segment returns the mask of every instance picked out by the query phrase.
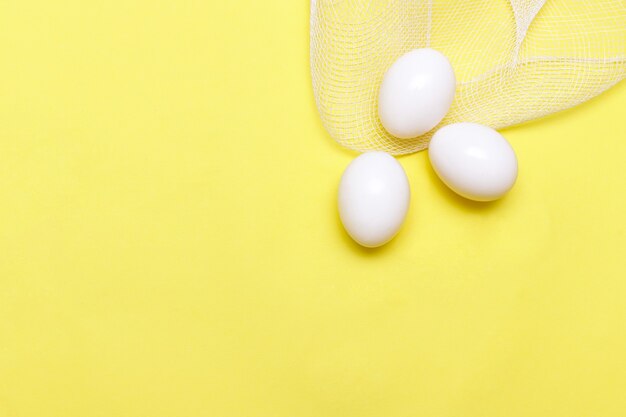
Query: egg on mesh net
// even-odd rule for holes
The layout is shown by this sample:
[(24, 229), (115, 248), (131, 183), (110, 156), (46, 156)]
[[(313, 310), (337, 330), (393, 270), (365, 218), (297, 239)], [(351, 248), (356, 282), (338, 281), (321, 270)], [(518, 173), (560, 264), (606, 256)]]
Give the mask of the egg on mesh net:
[(425, 48), (413, 50), (403, 55), (395, 61), (385, 74), (380, 88), (378, 109), (381, 122), (385, 129), (392, 135), (401, 139), (408, 139), (417, 137), (429, 131), (439, 124), (449, 110), (455, 95), (456, 81), (453, 69), (448, 59), (443, 54), (433, 49)]

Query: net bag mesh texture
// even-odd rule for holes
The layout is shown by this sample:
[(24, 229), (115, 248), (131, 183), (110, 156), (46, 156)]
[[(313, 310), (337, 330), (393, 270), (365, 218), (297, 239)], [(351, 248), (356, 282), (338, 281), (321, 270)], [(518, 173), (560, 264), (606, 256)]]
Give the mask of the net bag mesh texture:
[[(359, 151), (381, 150), (397, 155), (415, 152), (427, 148), (429, 139), (439, 126), (459, 122), (474, 122), (500, 128), (541, 117), (586, 101), (614, 85), (626, 76), (626, 0), (311, 0), (310, 46), (312, 83), (318, 109), (325, 127), (332, 137), (342, 146)], [(449, 58), (457, 76), (457, 92), (450, 111), (438, 127), (423, 136), (408, 140), (395, 138), (385, 131), (378, 118), (378, 92), (384, 73), (399, 56), (422, 46), (437, 49)]]

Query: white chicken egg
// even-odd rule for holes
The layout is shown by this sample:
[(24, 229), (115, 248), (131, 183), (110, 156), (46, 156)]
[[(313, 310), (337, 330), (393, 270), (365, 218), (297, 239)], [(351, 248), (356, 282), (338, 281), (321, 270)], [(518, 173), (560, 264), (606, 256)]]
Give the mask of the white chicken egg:
[(442, 181), (454, 191), (462, 196), (472, 200), (483, 201), (490, 201), (500, 198), (512, 188), (517, 178), (518, 168), (517, 158), (513, 149), (503, 136), (494, 129), (483, 125), (472, 123), (458, 123), (446, 126), (438, 130), (431, 140), (428, 153), (433, 168)]
[(354, 159), (346, 169), (341, 178), (338, 195), (338, 202), (340, 218), (348, 234), (358, 243), (366, 247), (377, 247), (383, 245), (389, 241), (397, 234), (403, 223), (409, 208), (410, 196), (409, 182), (403, 168), (395, 158), (384, 152), (367, 152)]
[(401, 139), (407, 139), (419, 136), (431, 130), (445, 117), (454, 99), (456, 84), (455, 74), (449, 61), (442, 53), (430, 48), (412, 50), (397, 59), (385, 74), (380, 88), (378, 113), (383, 126), (392, 135)]

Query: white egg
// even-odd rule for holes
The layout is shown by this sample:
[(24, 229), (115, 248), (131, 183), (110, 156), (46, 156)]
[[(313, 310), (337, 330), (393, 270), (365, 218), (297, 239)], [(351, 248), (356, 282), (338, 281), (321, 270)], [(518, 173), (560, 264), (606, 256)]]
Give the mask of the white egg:
[(354, 159), (346, 169), (341, 179), (338, 195), (339, 214), (342, 222), (349, 235), (358, 243), (366, 247), (378, 247), (388, 242), (397, 234), (403, 223), (409, 208), (410, 196), (409, 182), (403, 168), (395, 158), (384, 152), (367, 152)]
[(449, 60), (441, 53), (432, 49), (426, 48), (411, 51), (400, 57), (388, 70), (384, 76), (380, 89), (379, 98), (379, 117), (385, 129), (392, 135), (398, 138), (405, 139), (417, 137), (431, 130), (445, 117), (454, 99), (456, 84), (455, 74)]
[(483, 125), (472, 123), (458, 123), (446, 126), (438, 130), (433, 137), (429, 146), (429, 157), (434, 170), (444, 183), (457, 193), (466, 198), (479, 201), (490, 201), (500, 198), (512, 188), (517, 178), (518, 168), (517, 160), (514, 150), (502, 135), (492, 128)]

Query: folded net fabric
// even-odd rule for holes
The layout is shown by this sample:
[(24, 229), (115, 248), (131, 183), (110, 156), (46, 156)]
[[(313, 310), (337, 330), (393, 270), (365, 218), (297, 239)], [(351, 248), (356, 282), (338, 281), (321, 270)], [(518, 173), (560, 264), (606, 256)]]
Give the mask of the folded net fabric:
[(480, 123), (500, 128), (541, 117), (586, 101), (614, 85), (626, 76), (626, 3), (622, 0), (311, 0), (311, 71), (315, 98), (325, 128), (340, 145), (359, 151), (380, 150), (398, 155), (415, 152), (426, 148), (434, 130), (420, 137), (407, 140), (395, 139), (384, 130), (377, 116), (377, 99), (379, 86), (385, 71), (400, 55), (414, 48), (429, 47), (439, 50), (450, 59), (457, 75), (457, 92), (451, 109), (441, 125), (463, 121)]

